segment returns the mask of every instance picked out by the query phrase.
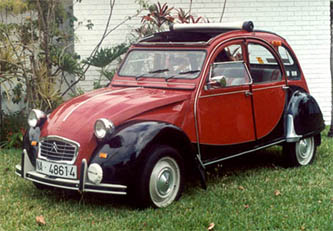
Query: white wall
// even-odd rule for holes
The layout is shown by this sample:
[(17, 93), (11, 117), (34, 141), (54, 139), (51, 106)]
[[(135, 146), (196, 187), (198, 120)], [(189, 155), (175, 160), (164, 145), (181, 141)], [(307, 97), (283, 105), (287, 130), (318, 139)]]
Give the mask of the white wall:
[[(224, 22), (233, 21), (253, 20), (256, 29), (261, 29), (275, 32), (286, 38), (294, 50), (300, 62), (311, 92), (313, 96), (317, 99), (324, 114), (326, 123), (330, 123), (330, 107), (331, 109), (330, 90), (331, 83), (330, 76), (330, 4), (329, 0), (228, 0), (223, 19)], [(93, 30), (89, 31), (83, 26), (78, 27), (76, 33), (78, 39), (75, 44), (75, 49), (83, 58), (88, 56), (102, 34), (106, 23), (109, 10), (109, 0), (99, 0), (98, 4), (93, 0), (85, 0), (80, 3), (74, 3), (74, 15), (81, 21), (91, 19), (95, 25)], [(224, 0), (193, 0), (192, 10), (193, 14), (209, 18), (210, 22), (219, 22)], [(111, 27), (117, 24), (125, 18), (136, 13), (138, 6), (133, 0), (117, 0), (111, 22)], [(115, 44), (123, 42), (127, 37), (130, 30), (138, 26), (140, 22), (140, 17), (132, 20), (118, 29), (108, 37), (104, 44), (105, 47), (109, 47)], [(80, 86), (86, 90), (92, 89), (92, 83), (99, 75), (96, 71), (92, 70), (88, 72), (86, 81), (82, 82)], [(188, 9), (190, 0), (168, 0), (169, 6), (180, 7)]]

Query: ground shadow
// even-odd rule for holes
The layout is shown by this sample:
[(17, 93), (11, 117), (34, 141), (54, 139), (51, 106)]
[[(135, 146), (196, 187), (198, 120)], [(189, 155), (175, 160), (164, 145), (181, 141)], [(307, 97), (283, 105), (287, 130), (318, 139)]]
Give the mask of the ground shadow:
[[(260, 169), (262, 168), (274, 170), (283, 166), (282, 148), (278, 147), (259, 151), (225, 161), (224, 162), (207, 167), (206, 172), (207, 176), (208, 188), (215, 184), (208, 179), (211, 177), (219, 179), (228, 176), (236, 176), (250, 171), (254, 169)], [(88, 207), (102, 207), (132, 210), (137, 209), (137, 201), (135, 201), (135, 195), (130, 196), (112, 195), (93, 193), (84, 193), (82, 194), (77, 191), (67, 190), (52, 188), (42, 190), (35, 188), (32, 192), (31, 197), (45, 197), (52, 203), (68, 203), (81, 204)], [(201, 187), (199, 179), (191, 178), (186, 182), (184, 194), (190, 193), (191, 194)]]
[[(212, 184), (217, 184), (219, 179), (223, 179), (225, 177), (245, 175), (254, 170), (258, 170), (263, 169), (267, 170), (271, 169), (273, 171), (280, 168), (282, 169), (286, 167), (285, 157), (282, 152), (282, 146), (275, 146), (270, 148), (246, 154), (245, 155), (226, 160), (216, 164), (211, 165), (206, 167), (206, 175), (207, 185), (208, 191)], [(199, 181), (195, 179), (189, 179), (186, 185), (185, 190), (185, 195), (187, 192), (191, 193), (193, 188), (201, 187)]]
[(225, 174), (236, 174), (240, 172), (247, 171), (254, 169), (266, 168), (270, 168), (274, 169), (284, 167), (285, 165), (285, 159), (282, 153), (282, 148), (278, 146), (268, 149), (262, 150), (237, 157), (224, 161), (218, 164), (207, 167), (207, 172), (213, 174), (216, 170), (217, 167), (221, 169)]

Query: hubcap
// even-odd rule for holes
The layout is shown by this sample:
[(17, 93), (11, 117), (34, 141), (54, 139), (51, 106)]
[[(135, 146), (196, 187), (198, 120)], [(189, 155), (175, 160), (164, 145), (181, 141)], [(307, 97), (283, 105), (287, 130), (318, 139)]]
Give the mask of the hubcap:
[(171, 189), (173, 184), (172, 174), (172, 170), (168, 168), (165, 168), (158, 178), (157, 184), (157, 188), (158, 192), (162, 195), (166, 195)]
[(309, 164), (312, 159), (314, 152), (314, 141), (313, 137), (309, 137), (311, 138), (306, 138), (299, 141), (296, 145), (296, 156), (298, 161), (300, 165), (305, 165)]
[(149, 184), (149, 190), (151, 198), (154, 204), (158, 207), (165, 207), (174, 201), (178, 193), (180, 185), (180, 172), (179, 167), (176, 161), (172, 158), (167, 156), (159, 160), (155, 165), (152, 171)]

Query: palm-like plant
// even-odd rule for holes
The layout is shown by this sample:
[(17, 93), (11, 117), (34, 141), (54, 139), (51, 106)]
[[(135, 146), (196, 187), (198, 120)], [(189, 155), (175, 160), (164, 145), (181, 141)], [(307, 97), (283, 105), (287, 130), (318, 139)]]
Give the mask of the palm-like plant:
[(182, 8), (178, 8), (180, 9), (177, 9), (177, 15), (176, 20), (180, 23), (187, 23), (185, 24), (192, 23), (199, 23), (200, 21), (204, 22), (208, 22), (209, 21), (200, 16), (196, 18), (192, 15), (191, 14), (190, 10), (186, 12)]
[(174, 8), (173, 7), (169, 8), (166, 2), (162, 6), (159, 1), (157, 4), (154, 4), (149, 7), (149, 13), (145, 16), (143, 16), (141, 22), (143, 23), (147, 23), (147, 22), (153, 25), (156, 29), (159, 32), (163, 30), (163, 28), (162, 28), (165, 23), (169, 24), (173, 22), (175, 17), (171, 16), (171, 12)]

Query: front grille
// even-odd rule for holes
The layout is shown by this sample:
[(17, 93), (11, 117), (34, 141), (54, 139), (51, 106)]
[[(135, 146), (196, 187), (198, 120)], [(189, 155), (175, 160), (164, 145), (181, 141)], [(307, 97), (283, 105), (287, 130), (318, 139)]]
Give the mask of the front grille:
[(40, 158), (41, 158), (54, 161), (62, 161), (69, 162), (73, 163), (74, 162), (77, 155), (78, 149), (78, 145), (73, 142), (59, 138), (49, 138), (41, 140), (41, 141), (39, 145), (39, 154)]

